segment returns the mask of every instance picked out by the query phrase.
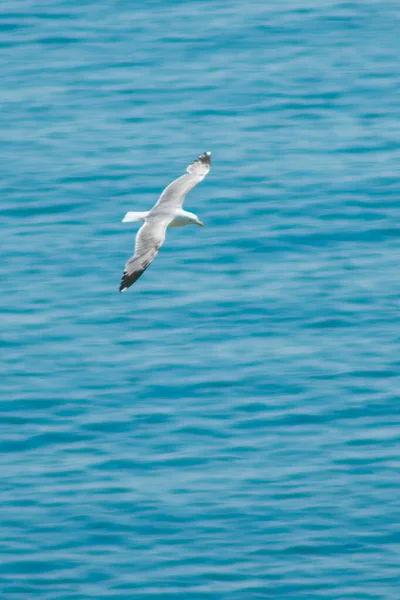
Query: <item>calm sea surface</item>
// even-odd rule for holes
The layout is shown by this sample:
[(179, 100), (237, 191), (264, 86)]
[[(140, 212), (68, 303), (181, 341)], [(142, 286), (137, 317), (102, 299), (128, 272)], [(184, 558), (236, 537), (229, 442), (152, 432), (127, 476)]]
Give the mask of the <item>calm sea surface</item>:
[[(399, 600), (400, 596), (400, 226), (400, 67), (400, 3), (396, 0), (145, 1), (109, 0), (2, 0), (0, 19), (1, 362), (0, 367), (0, 595), (2, 600), (168, 599), (173, 600)], [(125, 295), (117, 293), (123, 267), (133, 248), (137, 225), (120, 223), (127, 210), (149, 210), (164, 187), (204, 150), (214, 156), (210, 174), (187, 198), (185, 207), (197, 213), (207, 227), (172, 230), (153, 265)]]

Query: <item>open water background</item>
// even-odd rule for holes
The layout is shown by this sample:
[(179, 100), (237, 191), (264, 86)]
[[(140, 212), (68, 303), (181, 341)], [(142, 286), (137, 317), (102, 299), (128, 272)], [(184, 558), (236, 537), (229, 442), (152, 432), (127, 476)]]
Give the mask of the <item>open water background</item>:
[[(0, 16), (1, 365), (0, 474), (0, 593), (2, 600), (174, 599), (209, 600), (398, 600), (400, 596), (400, 411), (399, 407), (400, 327), (399, 321), (400, 5), (397, 0), (146, 1), (106, 0), (2, 0)], [(172, 230), (156, 261), (126, 294), (117, 294), (122, 268), (133, 247), (136, 226), (120, 223), (125, 211), (150, 209), (162, 189), (205, 149), (213, 152), (212, 172), (188, 197), (184, 207), (197, 213), (207, 227)]]

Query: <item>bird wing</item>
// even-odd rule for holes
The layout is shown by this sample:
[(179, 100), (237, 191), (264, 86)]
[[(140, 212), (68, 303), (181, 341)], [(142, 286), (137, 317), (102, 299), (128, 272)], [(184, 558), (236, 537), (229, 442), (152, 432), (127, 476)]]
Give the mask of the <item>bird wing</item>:
[(159, 219), (155, 220), (150, 218), (139, 230), (136, 237), (135, 249), (134, 254), (127, 262), (125, 266), (119, 289), (120, 293), (126, 291), (143, 273), (155, 258), (165, 239), (165, 232), (169, 221), (165, 219)]
[(148, 215), (154, 216), (170, 214), (181, 208), (187, 193), (200, 182), (201, 182), (210, 170), (211, 162), (211, 152), (205, 152), (187, 167), (187, 173), (175, 180), (166, 187), (155, 205)]

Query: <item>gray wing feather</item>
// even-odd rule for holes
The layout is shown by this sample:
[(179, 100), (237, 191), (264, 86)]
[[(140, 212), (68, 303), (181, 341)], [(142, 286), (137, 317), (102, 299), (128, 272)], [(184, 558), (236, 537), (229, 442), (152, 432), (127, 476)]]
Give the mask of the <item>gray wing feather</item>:
[(165, 188), (156, 204), (150, 212), (148, 216), (156, 216), (173, 212), (177, 209), (181, 208), (187, 193), (200, 182), (201, 182), (210, 170), (211, 160), (211, 152), (205, 152), (187, 167), (187, 173), (175, 180)]
[(165, 239), (165, 231), (169, 221), (161, 220), (155, 221), (151, 220), (143, 225), (138, 232), (136, 237), (135, 250), (134, 255), (126, 262), (119, 289), (120, 292), (123, 292), (131, 286), (144, 272), (156, 256)]

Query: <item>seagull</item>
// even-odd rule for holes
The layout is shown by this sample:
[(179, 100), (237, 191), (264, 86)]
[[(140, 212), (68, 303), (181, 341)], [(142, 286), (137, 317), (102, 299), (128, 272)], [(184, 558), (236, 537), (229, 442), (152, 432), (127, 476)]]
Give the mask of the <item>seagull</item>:
[(119, 291), (124, 292), (140, 277), (155, 258), (160, 248), (164, 242), (167, 228), (184, 226), (194, 224), (203, 227), (204, 225), (195, 214), (181, 209), (187, 193), (201, 182), (210, 170), (211, 160), (211, 152), (205, 152), (187, 167), (187, 172), (167, 186), (152, 209), (146, 212), (128, 212), (121, 222), (145, 222), (137, 233), (134, 254), (126, 263), (120, 285)]

